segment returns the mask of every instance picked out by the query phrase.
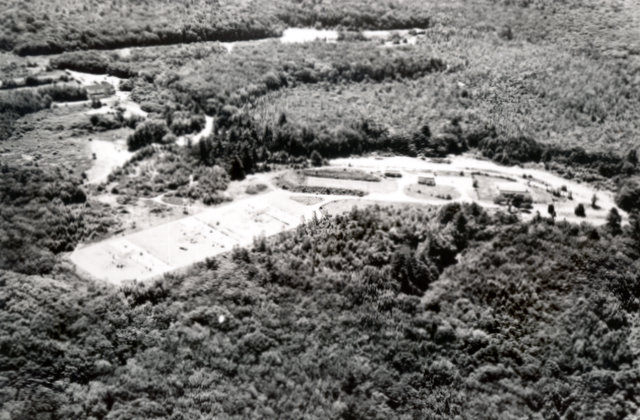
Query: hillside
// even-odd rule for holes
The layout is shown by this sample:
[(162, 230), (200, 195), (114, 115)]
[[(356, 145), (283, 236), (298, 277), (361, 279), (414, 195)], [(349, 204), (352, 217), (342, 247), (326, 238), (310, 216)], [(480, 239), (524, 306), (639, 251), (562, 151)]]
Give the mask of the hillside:
[(182, 0), (0, 0), (0, 420), (9, 419), (412, 419), (637, 419), (640, 411), (640, 7), (628, 0)]
[(507, 215), (490, 217), (477, 207), (452, 205), (439, 210), (368, 208), (310, 224), (271, 240), (257, 240), (252, 250), (235, 249), (229, 257), (212, 260), (182, 276), (168, 276), (156, 283), (115, 290), (70, 279), (30, 277), (3, 272), (1, 319), (4, 331), (1, 343), (4, 410), (16, 419), (48, 414), (56, 418), (89, 417), (116, 419), (158, 417), (192, 419), (204, 417), (353, 418), (513, 418), (623, 418), (638, 413), (637, 312), (639, 295), (638, 232), (613, 237), (609, 230), (540, 221), (522, 225)]

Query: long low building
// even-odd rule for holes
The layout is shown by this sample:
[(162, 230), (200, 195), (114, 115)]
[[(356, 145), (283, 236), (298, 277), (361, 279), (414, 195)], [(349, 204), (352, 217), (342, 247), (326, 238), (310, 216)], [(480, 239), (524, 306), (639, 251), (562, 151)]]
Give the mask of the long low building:
[(386, 169), (384, 173), (385, 177), (400, 178), (402, 177), (402, 173), (398, 170), (392, 169)]
[(515, 182), (501, 182), (496, 185), (497, 187), (498, 193), (507, 195), (526, 194), (530, 193), (529, 189), (525, 185)]

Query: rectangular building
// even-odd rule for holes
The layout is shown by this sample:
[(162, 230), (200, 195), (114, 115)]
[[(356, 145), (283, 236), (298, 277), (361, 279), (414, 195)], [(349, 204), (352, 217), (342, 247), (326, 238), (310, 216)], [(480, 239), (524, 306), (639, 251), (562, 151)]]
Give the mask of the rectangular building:
[(422, 175), (418, 177), (418, 184), (430, 186), (435, 186), (436, 184), (435, 175), (433, 174), (425, 174), (427, 175)]
[(497, 184), (498, 193), (505, 195), (529, 195), (529, 190), (525, 185), (515, 182), (503, 182)]

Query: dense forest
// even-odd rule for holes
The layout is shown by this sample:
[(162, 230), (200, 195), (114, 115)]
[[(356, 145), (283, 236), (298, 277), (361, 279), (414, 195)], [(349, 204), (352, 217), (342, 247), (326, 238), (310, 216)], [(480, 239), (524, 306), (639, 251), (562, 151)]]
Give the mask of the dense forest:
[(281, 418), (514, 418), (623, 418), (637, 412), (639, 389), (635, 316), (640, 300), (639, 231), (612, 225), (598, 229), (541, 219), (525, 224), (506, 214), (488, 215), (480, 207), (453, 205), (442, 208), (369, 208), (309, 223), (272, 239), (256, 239), (252, 249), (236, 249), (228, 256), (211, 259), (183, 275), (170, 275), (154, 283), (129, 286), (119, 290), (84, 283), (69, 277), (46, 278), (2, 272), (0, 292), (3, 304), (0, 313), (4, 331), (0, 343), (3, 410), (14, 418), (128, 418), (274, 417)]
[[(619, 9), (602, 6), (587, 7), (574, 1), (555, 6), (546, 1), (494, 4), (479, 1), (466, 4), (429, 5), (432, 17), (415, 46), (381, 47), (378, 43), (354, 36), (333, 43), (283, 44), (275, 40), (236, 46), (230, 53), (218, 43), (137, 48), (124, 57), (115, 52), (81, 51), (66, 53), (52, 59), (51, 66), (128, 77), (126, 85), (143, 109), (160, 115), (169, 124), (175, 108), (196, 115), (215, 115), (218, 130), (211, 139), (223, 153), (216, 155), (227, 169), (237, 158), (243, 161), (246, 174), (265, 163), (296, 162), (316, 151), (326, 158), (376, 150), (415, 155), (441, 156), (473, 149), (500, 163), (544, 162), (546, 167), (565, 176), (615, 187), (625, 178), (636, 174), (636, 165), (630, 155), (637, 153), (638, 85), (633, 20)], [(297, 16), (287, 24), (312, 24), (300, 15), (304, 9), (318, 19), (334, 12), (329, 3), (291, 2), (286, 8)], [(425, 10), (409, 2), (390, 9), (389, 16), (401, 15), (407, 10)], [(357, 0), (346, 4), (335, 16), (349, 16), (349, 8), (358, 9)], [(384, 7), (375, 5), (370, 16), (379, 16)], [(270, 137), (279, 134), (282, 140), (270, 147)], [(258, 148), (258, 160), (243, 151)], [(610, 23), (607, 30), (598, 25), (600, 18)], [(364, 11), (362, 28), (369, 26)], [(343, 28), (362, 29), (342, 22)]]
[(430, 21), (428, 10), (420, 1), (391, 1), (372, 4), (361, 0), (340, 1), (326, 0), (322, 2), (278, 0), (262, 0), (222, 1), (202, 0), (181, 4), (165, 0), (143, 1), (123, 6), (118, 0), (108, 2), (64, 0), (30, 2), (26, 8), (23, 0), (4, 0), (0, 20), (6, 23), (0, 36), (0, 49), (12, 50), (21, 55), (50, 54), (79, 49), (109, 49), (133, 46), (161, 45), (207, 41), (234, 41), (278, 36), (284, 26), (342, 26), (355, 29), (376, 29), (426, 27)]
[(45, 170), (38, 168), (19, 168), (0, 162), (0, 269), (31, 274), (49, 273), (56, 264), (56, 254), (72, 250), (82, 240), (94, 239), (109, 232), (117, 223), (104, 206), (89, 202), (80, 180), (58, 170)]
[[(637, 146), (640, 129), (640, 15), (630, 2), (589, 0), (465, 0), (444, 2), (423, 0), (136, 0), (0, 0), (0, 337), (0, 419), (104, 419), (163, 418), (181, 420), (209, 418), (472, 419), (632, 419), (640, 414), (640, 165)], [(284, 177), (232, 184), (254, 173), (322, 165), (332, 158), (367, 154), (430, 157), (444, 163), (448, 155), (468, 152), (504, 165), (534, 165), (571, 179), (616, 191), (615, 204), (601, 226), (560, 222), (553, 205), (523, 221), (510, 209), (533, 201), (499, 197), (510, 211), (486, 210), (475, 204), (362, 206), (340, 215), (317, 214), (295, 229), (236, 248), (155, 280), (112, 285), (85, 278), (66, 257), (76, 246), (142, 228), (134, 222), (154, 223), (273, 188), (316, 193), (364, 195), (363, 190), (287, 184)], [(89, 100), (87, 90), (67, 70), (120, 77), (118, 97)], [(273, 39), (292, 27), (337, 29), (337, 41), (289, 44)], [(571, 215), (587, 221), (599, 203), (595, 194), (591, 202), (570, 202)], [(409, 29), (384, 41), (364, 36), (369, 29)], [(87, 168), (100, 165), (111, 170), (90, 183)], [(344, 179), (379, 180), (371, 174), (351, 172)], [(193, 138), (213, 121), (212, 134)], [(58, 102), (87, 101), (57, 108)]]

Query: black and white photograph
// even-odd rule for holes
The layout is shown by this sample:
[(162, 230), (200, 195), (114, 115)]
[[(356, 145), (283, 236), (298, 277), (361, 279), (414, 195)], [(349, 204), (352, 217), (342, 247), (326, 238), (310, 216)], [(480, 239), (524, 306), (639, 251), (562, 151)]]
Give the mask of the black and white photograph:
[(639, 420), (640, 411), (640, 0), (0, 0), (0, 420), (400, 419)]

